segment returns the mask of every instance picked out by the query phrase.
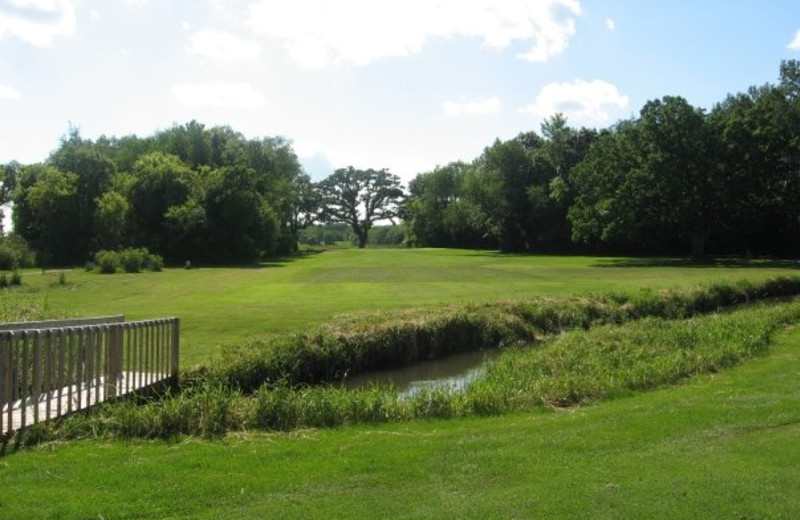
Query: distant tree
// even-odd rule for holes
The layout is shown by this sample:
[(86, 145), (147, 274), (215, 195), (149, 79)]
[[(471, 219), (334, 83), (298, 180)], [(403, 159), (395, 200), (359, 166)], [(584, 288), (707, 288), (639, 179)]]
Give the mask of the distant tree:
[(322, 211), (322, 220), (331, 223), (339, 222), (348, 224), (358, 238), (358, 247), (363, 248), (367, 245), (368, 233), (374, 223), (383, 220), (394, 221), (399, 215), (399, 207), (404, 195), (399, 177), (390, 173), (386, 169), (378, 170), (371, 169), (357, 170), (351, 166), (336, 171), (317, 185), (320, 196)]
[(461, 195), (461, 186), (464, 170), (469, 167), (465, 163), (456, 162), (419, 175), (409, 183), (409, 195), (404, 205), (403, 209), (408, 241), (413, 244), (431, 247), (467, 247), (460, 232), (456, 232), (450, 224), (446, 215), (450, 206), (458, 202)]
[(0, 236), (5, 235), (5, 230), (3, 226), (3, 221), (5, 217), (5, 211), (13, 199), (13, 195), (19, 178), (21, 174), (22, 165), (14, 160), (6, 164), (0, 165)]
[(680, 237), (691, 242), (691, 256), (696, 259), (704, 258), (707, 238), (725, 213), (726, 184), (719, 167), (719, 149), (716, 137), (704, 113), (679, 97), (667, 97), (651, 101), (642, 108), (639, 119), (619, 126), (616, 132), (598, 141), (576, 173), (580, 195), (569, 214), (576, 238), (599, 238), (605, 241), (621, 238), (631, 239), (648, 234), (656, 234), (668, 241), (672, 237)]
[(65, 173), (52, 166), (39, 164), (23, 166), (14, 197), (15, 207), (13, 218), (15, 231), (32, 245), (39, 255), (39, 261), (42, 266), (52, 263), (59, 265), (72, 264), (82, 262), (84, 258), (84, 250), (73, 238), (83, 232), (78, 217), (79, 204), (78, 195), (78, 176), (72, 173)]
[(289, 228), (291, 233), (297, 238), (299, 231), (313, 225), (318, 219), (320, 215), (320, 196), (318, 192), (307, 174), (302, 174), (297, 176), (293, 185), (293, 192), (290, 201), (290, 213)]
[(127, 199), (117, 191), (107, 191), (97, 199), (94, 223), (94, 230), (99, 249), (116, 250), (123, 246), (128, 233), (130, 214), (130, 205)]
[(257, 191), (258, 174), (252, 169), (239, 167), (224, 167), (211, 173), (207, 184), (205, 206), (208, 230), (208, 249), (209, 259), (215, 263), (248, 263), (258, 261), (263, 254), (275, 253), (276, 240), (279, 230), (279, 221), (269, 201)]
[(199, 176), (176, 156), (155, 152), (140, 157), (134, 165), (131, 174), (124, 183), (126, 190), (124, 194), (128, 200), (131, 210), (131, 244), (139, 247), (143, 246), (152, 252), (159, 252), (171, 260), (181, 260), (181, 258), (174, 258), (170, 249), (171, 238), (166, 223), (166, 216), (172, 207), (183, 205), (192, 198), (197, 198), (201, 188)]

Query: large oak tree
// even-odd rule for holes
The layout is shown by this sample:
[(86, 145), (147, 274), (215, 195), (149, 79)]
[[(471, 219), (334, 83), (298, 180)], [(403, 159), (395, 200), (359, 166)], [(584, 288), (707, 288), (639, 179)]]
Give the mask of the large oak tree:
[(375, 223), (384, 220), (393, 222), (399, 215), (399, 206), (403, 198), (403, 189), (399, 177), (390, 173), (386, 169), (376, 170), (372, 169), (358, 170), (351, 166), (336, 171), (317, 185), (322, 208), (320, 220), (331, 223), (344, 223), (349, 225), (358, 238), (358, 246), (363, 249), (366, 245), (368, 233)]

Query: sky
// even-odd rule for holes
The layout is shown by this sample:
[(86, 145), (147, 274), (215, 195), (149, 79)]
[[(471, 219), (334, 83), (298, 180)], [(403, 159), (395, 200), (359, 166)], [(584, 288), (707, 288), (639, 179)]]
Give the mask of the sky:
[(522, 132), (539, 131), (542, 121), (557, 112), (565, 114), (571, 126), (603, 128), (636, 115), (648, 100), (676, 94), (707, 110), (729, 94), (777, 80), (781, 59), (800, 59), (800, 3), (796, 0), (119, 0), (0, 0), (0, 164), (15, 160), (25, 164), (45, 161), (71, 126), (79, 129), (83, 137), (145, 135), (194, 120), (209, 126), (226, 125), (250, 138), (281, 136), (290, 140), (305, 170), (317, 181), (341, 167), (388, 169), (406, 182), (418, 174), (453, 161), (474, 159), (496, 139), (507, 140)]

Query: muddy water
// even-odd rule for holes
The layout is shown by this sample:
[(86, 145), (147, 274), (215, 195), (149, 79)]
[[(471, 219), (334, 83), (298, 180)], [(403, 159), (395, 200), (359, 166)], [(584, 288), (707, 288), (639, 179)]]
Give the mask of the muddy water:
[(416, 364), (401, 368), (374, 372), (358, 375), (348, 379), (343, 383), (344, 387), (349, 389), (366, 388), (372, 385), (392, 385), (402, 393), (411, 396), (421, 389), (436, 386), (445, 386), (455, 389), (464, 388), (468, 383), (481, 376), (485, 370), (485, 366), (499, 355), (500, 349), (491, 349), (482, 351), (454, 354), (442, 359), (420, 362)]

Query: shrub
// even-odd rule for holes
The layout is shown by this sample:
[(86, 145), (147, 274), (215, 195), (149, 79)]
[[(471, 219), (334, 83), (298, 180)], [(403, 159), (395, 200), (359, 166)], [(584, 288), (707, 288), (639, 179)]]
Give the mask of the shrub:
[(95, 265), (100, 268), (100, 272), (104, 273), (113, 274), (121, 267), (126, 273), (138, 273), (145, 269), (156, 271), (162, 271), (164, 263), (163, 258), (159, 255), (150, 253), (146, 248), (127, 248), (120, 251), (114, 251), (102, 250), (96, 253), (94, 263), (89, 262), (86, 267), (88, 271)]
[(0, 274), (0, 288), (6, 288), (10, 285), (9, 284), (7, 273), (3, 272), (1, 273)]
[(9, 283), (13, 286), (14, 285), (18, 286), (22, 284), (22, 276), (20, 272), (20, 271), (15, 269), (12, 273)]
[(163, 257), (157, 254), (147, 254), (145, 259), (144, 268), (148, 269), (154, 272), (159, 272), (163, 270), (164, 262)]
[(128, 248), (120, 251), (120, 262), (125, 272), (130, 273), (138, 273), (142, 271), (149, 255), (147, 249), (141, 248)]
[(62, 270), (59, 274), (59, 282), (58, 280), (59, 285), (66, 285), (67, 281), (66, 277), (66, 273), (63, 271)]
[(29, 248), (25, 240), (16, 235), (12, 234), (7, 237), (0, 239), (0, 270), (11, 270), (19, 268), (33, 267), (35, 263), (35, 255)]
[(98, 266), (101, 273), (108, 274), (115, 274), (120, 265), (120, 254), (114, 251), (102, 250), (96, 253), (94, 263)]

